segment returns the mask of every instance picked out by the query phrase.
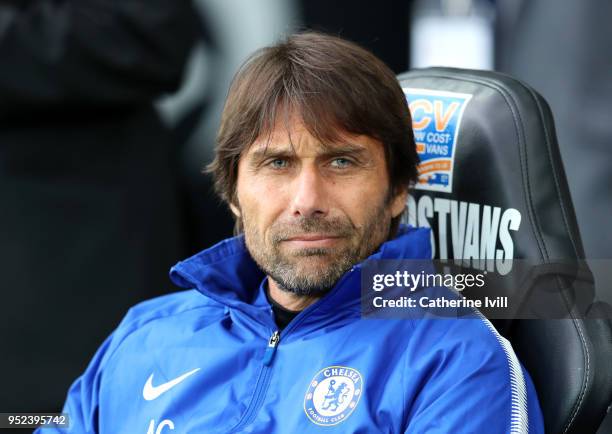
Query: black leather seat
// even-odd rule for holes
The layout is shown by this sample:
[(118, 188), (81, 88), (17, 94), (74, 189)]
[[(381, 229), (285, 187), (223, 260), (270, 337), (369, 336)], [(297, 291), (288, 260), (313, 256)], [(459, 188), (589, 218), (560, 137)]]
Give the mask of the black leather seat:
[[(408, 71), (398, 77), (411, 105), (416, 140), (422, 156), (421, 177), (409, 206), (411, 223), (433, 227), (436, 257), (495, 259), (513, 258), (558, 266), (541, 267), (528, 286), (538, 294), (556, 292), (554, 303), (559, 303), (567, 313), (566, 318), (527, 319), (522, 315), (492, 322), (511, 342), (520, 359), (532, 376), (540, 400), (547, 433), (595, 433), (612, 399), (612, 333), (609, 318), (601, 306), (577, 306), (576, 299), (592, 300), (593, 294), (589, 279), (576, 277), (585, 274), (584, 254), (557, 142), (551, 112), (543, 98), (523, 83), (500, 73), (441, 68)], [(571, 270), (558, 264), (577, 264)]]

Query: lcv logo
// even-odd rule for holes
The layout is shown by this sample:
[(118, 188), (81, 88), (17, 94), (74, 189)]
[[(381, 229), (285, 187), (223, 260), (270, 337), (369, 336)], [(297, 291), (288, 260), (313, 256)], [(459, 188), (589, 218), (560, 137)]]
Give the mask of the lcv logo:
[(174, 430), (174, 424), (171, 420), (167, 419), (163, 420), (156, 426), (155, 421), (153, 418), (150, 422), (148, 429), (147, 434), (161, 434), (164, 432), (164, 428), (168, 428), (168, 430)]
[(418, 173), (418, 181), (414, 188), (418, 190), (436, 191), (448, 193), (452, 192), (453, 183), (454, 161), (463, 113), (473, 95), (450, 92), (445, 92), (427, 89), (403, 88), (407, 98), (412, 116), (412, 123), (417, 152), (419, 156)]

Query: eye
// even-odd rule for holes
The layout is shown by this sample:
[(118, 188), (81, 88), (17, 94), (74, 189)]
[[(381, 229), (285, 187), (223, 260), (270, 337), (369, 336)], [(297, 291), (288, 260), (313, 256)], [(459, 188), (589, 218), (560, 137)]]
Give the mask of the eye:
[(271, 168), (276, 169), (283, 169), (288, 167), (289, 163), (286, 159), (278, 158), (276, 158), (271, 160), (268, 164)]
[(330, 164), (332, 167), (342, 169), (350, 167), (352, 165), (352, 161), (346, 158), (340, 157), (333, 159)]

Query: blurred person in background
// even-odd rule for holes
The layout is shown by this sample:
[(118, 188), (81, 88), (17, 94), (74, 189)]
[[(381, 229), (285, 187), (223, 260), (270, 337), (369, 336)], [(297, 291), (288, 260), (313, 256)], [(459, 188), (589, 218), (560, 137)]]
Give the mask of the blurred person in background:
[(497, 0), (498, 14), (498, 43), (497, 68), (523, 80), (543, 95), (549, 103), (554, 115), (559, 145), (587, 259), (593, 272), (598, 293), (603, 300), (612, 303), (612, 268), (608, 265), (612, 256), (612, 235), (607, 231), (612, 213), (612, 80), (612, 30), (609, 24), (612, 13), (612, 3), (608, 0), (583, 1), (567, 0)]
[(132, 303), (171, 289), (165, 270), (181, 256), (183, 235), (177, 203), (173, 142), (153, 107), (153, 101), (164, 93), (175, 91), (181, 80), (184, 64), (197, 33), (198, 23), (188, 0), (34, 0), (0, 1), (0, 295), (0, 385), (0, 412), (58, 411), (64, 399), (66, 387), (83, 368), (97, 347)]

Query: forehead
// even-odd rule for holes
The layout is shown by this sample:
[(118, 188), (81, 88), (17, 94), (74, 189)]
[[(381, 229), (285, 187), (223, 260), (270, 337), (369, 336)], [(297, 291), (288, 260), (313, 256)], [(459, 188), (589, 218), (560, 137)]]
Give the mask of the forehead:
[(293, 116), (283, 122), (277, 120), (271, 130), (261, 135), (244, 151), (243, 156), (253, 156), (279, 152), (297, 154), (323, 154), (341, 151), (348, 152), (371, 153), (383, 152), (382, 143), (370, 136), (350, 133), (345, 131), (340, 128), (336, 128), (332, 131), (327, 132), (326, 137), (317, 137), (307, 125), (298, 116)]

